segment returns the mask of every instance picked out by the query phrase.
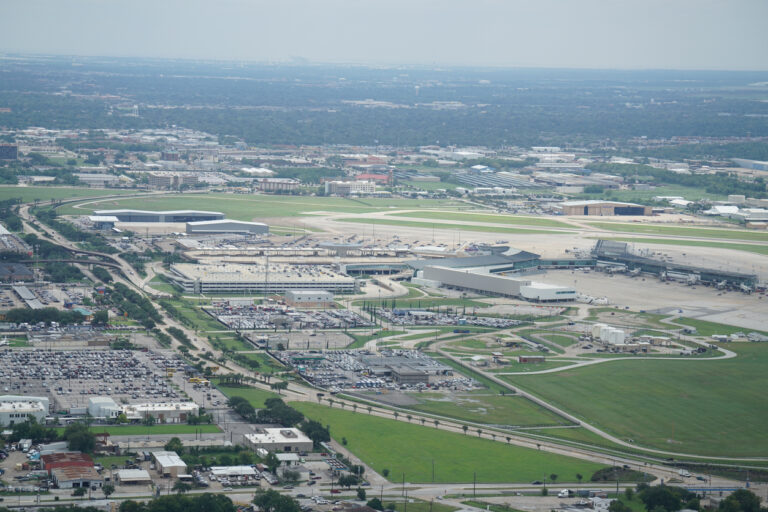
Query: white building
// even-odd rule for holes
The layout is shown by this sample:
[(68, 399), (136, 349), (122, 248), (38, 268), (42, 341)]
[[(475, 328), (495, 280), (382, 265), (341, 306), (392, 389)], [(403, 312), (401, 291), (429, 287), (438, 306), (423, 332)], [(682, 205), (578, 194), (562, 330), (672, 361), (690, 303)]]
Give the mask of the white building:
[(151, 416), (159, 423), (186, 423), (189, 416), (197, 416), (199, 412), (199, 406), (192, 402), (171, 402), (169, 403), (155, 403), (133, 404), (125, 406), (123, 411), (126, 415), (129, 421), (141, 421), (150, 416)]
[(219, 220), (188, 222), (186, 224), (186, 234), (193, 234), (230, 233), (239, 234), (269, 234), (269, 225), (262, 223), (223, 219)]
[(624, 345), (626, 342), (626, 331), (604, 324), (598, 323), (591, 326), (591, 334), (594, 339), (598, 339), (603, 343), (613, 345)]
[(252, 466), (240, 465), (238, 466), (215, 466), (211, 467), (211, 473), (218, 478), (231, 478), (254, 479), (258, 476), (257, 472)]
[(285, 299), (287, 304), (296, 307), (326, 307), (333, 304), (333, 294), (325, 290), (288, 290), (285, 294)]
[(152, 457), (156, 464), (158, 473), (165, 476), (166, 475), (175, 478), (182, 474), (186, 474), (187, 467), (186, 463), (180, 458), (176, 452), (170, 451), (157, 451), (152, 453)]
[(121, 407), (110, 397), (90, 397), (88, 401), (88, 411), (89, 415), (95, 418), (117, 418), (121, 412)]
[(38, 423), (42, 423), (47, 415), (47, 410), (40, 401), (22, 400), (17, 401), (10, 401), (0, 402), (0, 426), (9, 426), (20, 423), (24, 423), (31, 415)]
[(48, 397), (29, 396), (17, 395), (2, 395), (0, 398), (0, 404), (6, 402), (30, 401), (39, 402), (43, 405), (44, 409), (48, 412), (50, 404)]
[(328, 195), (339, 195), (339, 196), (372, 194), (376, 192), (376, 183), (372, 181), (331, 181), (325, 183), (325, 193)]
[(273, 452), (292, 452), (311, 451), (313, 447), (313, 441), (297, 428), (264, 428), (261, 432), (252, 434), (246, 434), (245, 438), (248, 444), (255, 450), (261, 448)]

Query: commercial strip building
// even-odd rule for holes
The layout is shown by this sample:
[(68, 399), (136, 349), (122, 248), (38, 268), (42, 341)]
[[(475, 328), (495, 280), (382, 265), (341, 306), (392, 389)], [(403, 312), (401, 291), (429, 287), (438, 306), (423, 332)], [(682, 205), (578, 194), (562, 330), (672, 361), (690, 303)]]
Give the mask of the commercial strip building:
[(148, 485), (152, 483), (151, 477), (147, 470), (140, 469), (121, 469), (115, 473), (115, 480), (121, 485)]
[(186, 227), (186, 233), (191, 235), (194, 234), (217, 234), (222, 233), (245, 234), (269, 234), (269, 226), (263, 223), (242, 221), (225, 219), (218, 220), (187, 222)]
[(135, 223), (155, 222), (159, 223), (181, 223), (201, 221), (220, 220), (225, 219), (225, 214), (218, 212), (187, 210), (159, 211), (131, 210), (130, 209), (120, 209), (116, 210), (96, 210), (93, 215), (102, 216), (115, 216), (120, 222)]
[(283, 294), (290, 290), (322, 290), (334, 293), (354, 293), (357, 289), (356, 279), (338, 273), (327, 267), (313, 266), (269, 265), (268, 270), (265, 265), (222, 264), (218, 265), (205, 265), (178, 263), (171, 266), (171, 277), (186, 293), (231, 293), (235, 294), (250, 293), (258, 294), (271, 293)]
[(260, 448), (272, 452), (294, 452), (311, 451), (313, 447), (313, 441), (302, 432), (296, 428), (265, 428), (256, 433), (245, 435), (246, 444), (255, 450)]
[(151, 416), (159, 423), (186, 423), (189, 416), (197, 416), (199, 412), (199, 406), (193, 402), (171, 402), (169, 403), (152, 403), (134, 404), (128, 405), (123, 408), (123, 412), (127, 417), (129, 421), (143, 420)]

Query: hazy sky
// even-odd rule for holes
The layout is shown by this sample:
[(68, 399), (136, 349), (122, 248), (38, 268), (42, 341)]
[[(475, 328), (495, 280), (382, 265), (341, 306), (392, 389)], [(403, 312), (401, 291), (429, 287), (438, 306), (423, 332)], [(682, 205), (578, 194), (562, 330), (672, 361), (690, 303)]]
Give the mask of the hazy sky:
[(0, 52), (13, 52), (88, 55), (189, 58), (275, 62), (298, 58), (331, 63), (562, 67), (707, 69), (743, 69), (768, 70), (768, 0), (227, 0), (0, 0)]

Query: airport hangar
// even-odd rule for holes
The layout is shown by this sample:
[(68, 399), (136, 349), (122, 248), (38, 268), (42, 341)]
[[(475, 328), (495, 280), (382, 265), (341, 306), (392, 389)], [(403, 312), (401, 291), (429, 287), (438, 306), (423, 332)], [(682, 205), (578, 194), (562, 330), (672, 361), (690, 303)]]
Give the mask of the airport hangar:
[(94, 216), (111, 217), (116, 217), (119, 222), (140, 223), (181, 223), (222, 220), (225, 218), (225, 214), (218, 212), (187, 210), (153, 211), (122, 209), (116, 210), (98, 210), (94, 212)]
[(563, 214), (568, 215), (603, 216), (648, 216), (652, 215), (652, 207), (630, 203), (595, 200), (583, 200), (581, 201), (566, 201), (559, 204)]

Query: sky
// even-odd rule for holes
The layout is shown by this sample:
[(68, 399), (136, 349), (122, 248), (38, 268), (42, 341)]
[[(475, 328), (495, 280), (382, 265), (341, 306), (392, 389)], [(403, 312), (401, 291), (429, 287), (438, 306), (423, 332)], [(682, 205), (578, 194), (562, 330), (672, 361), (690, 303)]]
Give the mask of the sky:
[(200, 59), (266, 62), (299, 62), (386, 65), (635, 69), (768, 70), (768, 0), (0, 0), (0, 52), (75, 55)]

